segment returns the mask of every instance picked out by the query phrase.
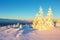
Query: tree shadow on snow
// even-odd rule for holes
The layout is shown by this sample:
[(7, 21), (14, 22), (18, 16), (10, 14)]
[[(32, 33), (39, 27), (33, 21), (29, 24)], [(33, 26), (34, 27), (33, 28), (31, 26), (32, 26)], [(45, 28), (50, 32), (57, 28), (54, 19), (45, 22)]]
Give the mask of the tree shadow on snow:
[(29, 26), (25, 25), (21, 28), (23, 29), (22, 35), (27, 34), (35, 30), (36, 29), (32, 29), (34, 28), (30, 25)]
[(21, 30), (23, 30), (22, 34), (21, 32), (22, 35), (27, 34), (35, 30), (36, 29), (32, 29), (34, 28), (30, 25), (28, 27), (27, 25), (23, 25), (22, 28), (22, 29), (17, 30), (14, 34), (15, 38), (16, 36), (16, 35), (20, 33)]

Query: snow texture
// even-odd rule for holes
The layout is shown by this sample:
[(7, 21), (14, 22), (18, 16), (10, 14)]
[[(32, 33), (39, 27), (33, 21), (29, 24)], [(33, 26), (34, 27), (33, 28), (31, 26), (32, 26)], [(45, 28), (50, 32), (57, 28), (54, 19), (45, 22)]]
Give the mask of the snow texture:
[(7, 26), (1, 27), (0, 28), (0, 40), (60, 40), (60, 26), (58, 26), (55, 28), (53, 28), (49, 30), (43, 31), (39, 31), (35, 29), (32, 28), (30, 24), (30, 26), (24, 25), (23, 24), (22, 29), (18, 28), (9, 28), (9, 29), (5, 27)]

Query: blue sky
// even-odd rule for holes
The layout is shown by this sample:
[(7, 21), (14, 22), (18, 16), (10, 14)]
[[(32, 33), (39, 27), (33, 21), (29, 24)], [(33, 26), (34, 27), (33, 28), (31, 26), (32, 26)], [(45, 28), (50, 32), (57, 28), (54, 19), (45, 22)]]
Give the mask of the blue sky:
[(23, 18), (34, 18), (35, 14), (39, 12), (40, 5), (43, 9), (44, 15), (46, 16), (47, 15), (49, 6), (51, 6), (53, 12), (53, 16), (56, 18), (60, 18), (60, 0), (0, 0), (0, 18), (18, 18), (16, 19)]

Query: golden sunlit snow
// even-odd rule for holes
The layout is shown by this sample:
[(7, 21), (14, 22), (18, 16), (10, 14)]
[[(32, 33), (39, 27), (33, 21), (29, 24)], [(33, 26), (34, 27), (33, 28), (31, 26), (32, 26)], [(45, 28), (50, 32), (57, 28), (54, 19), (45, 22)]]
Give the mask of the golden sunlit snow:
[(43, 10), (40, 6), (40, 11), (39, 12), (40, 14), (37, 13), (33, 21), (33, 25), (32, 23), (33, 28), (34, 28), (41, 31), (42, 30), (48, 30), (53, 27), (53, 23), (52, 16), (52, 12), (51, 8), (49, 8), (47, 16), (44, 17), (43, 14)]

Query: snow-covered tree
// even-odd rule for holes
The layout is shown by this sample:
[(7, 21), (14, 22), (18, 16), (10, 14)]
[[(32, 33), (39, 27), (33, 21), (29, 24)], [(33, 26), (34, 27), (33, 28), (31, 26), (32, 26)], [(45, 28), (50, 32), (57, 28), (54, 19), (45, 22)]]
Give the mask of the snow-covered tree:
[(38, 17), (39, 17), (38, 13), (37, 13), (33, 21), (33, 25), (31, 25), (35, 28), (38, 22)]
[(53, 27), (53, 23), (52, 18), (53, 14), (52, 16), (52, 12), (51, 8), (49, 8), (48, 13), (46, 17), (43, 16), (43, 11), (41, 7), (40, 8), (40, 12), (39, 10), (40, 15), (36, 14), (36, 15), (33, 21), (33, 26), (32, 24), (33, 28), (35, 28), (39, 30), (47, 30)]
[(40, 17), (43, 17), (43, 10), (41, 6), (39, 10), (41, 11), (39, 11), (40, 15)]

